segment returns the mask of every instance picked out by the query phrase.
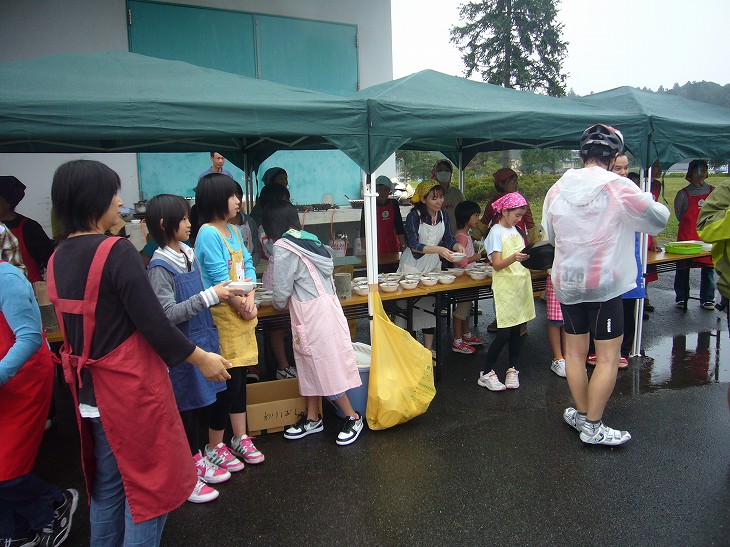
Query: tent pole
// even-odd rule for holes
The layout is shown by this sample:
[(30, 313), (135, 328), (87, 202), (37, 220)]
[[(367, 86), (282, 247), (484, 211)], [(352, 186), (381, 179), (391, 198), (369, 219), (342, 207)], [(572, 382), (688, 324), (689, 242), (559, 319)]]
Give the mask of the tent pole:
[(363, 186), (364, 209), (363, 213), (365, 221), (366, 263), (369, 290), (368, 295), (368, 312), (370, 324), (370, 341), (372, 345), (373, 327), (372, 329), (373, 313), (373, 298), (372, 294), (378, 290), (377, 278), (378, 274), (377, 234), (376, 209), (376, 205), (375, 201), (377, 194), (372, 187), (371, 173), (367, 173)]
[(458, 139), (459, 150), (458, 155), (458, 160), (459, 182), (459, 189), (463, 195), (464, 189), (465, 180), (464, 173), (463, 158), (462, 143), (462, 139)]
[[(631, 351), (630, 357), (641, 356), (641, 350), (643, 331), (643, 317), (645, 300), (642, 298), (637, 300), (634, 311), (635, 321), (635, 326), (634, 339)], [(645, 277), (646, 279), (648, 252), (648, 235), (645, 233), (640, 233), (640, 239), (642, 279), (646, 288)], [(649, 187), (652, 175), (651, 168), (649, 166), (648, 177), (646, 175), (646, 170), (642, 170), (641, 187), (643, 191), (647, 191)]]

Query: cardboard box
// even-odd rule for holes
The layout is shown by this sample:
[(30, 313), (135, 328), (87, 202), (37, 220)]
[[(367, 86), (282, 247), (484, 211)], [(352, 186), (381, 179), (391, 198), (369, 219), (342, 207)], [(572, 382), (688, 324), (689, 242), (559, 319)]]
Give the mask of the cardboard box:
[[(246, 410), (247, 414), (248, 434), (254, 436), (259, 435), (264, 432), (268, 433), (282, 431), (287, 427), (297, 422), (300, 414), (307, 412), (306, 399), (299, 394), (298, 378), (255, 383), (247, 385), (247, 405)], [(319, 405), (321, 414), (321, 399)]]

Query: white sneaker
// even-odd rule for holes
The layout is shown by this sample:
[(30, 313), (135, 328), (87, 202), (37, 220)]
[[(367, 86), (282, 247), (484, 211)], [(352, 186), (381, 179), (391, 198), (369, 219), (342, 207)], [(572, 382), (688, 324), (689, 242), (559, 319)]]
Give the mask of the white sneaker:
[(566, 377), (565, 360), (561, 358), (562, 359), (557, 359), (553, 360), (550, 369), (557, 375), (564, 378)]
[(197, 482), (197, 483), (193, 491), (187, 501), (194, 503), (206, 503), (215, 499), (219, 496), (219, 492), (205, 483), (199, 476)]
[(215, 484), (225, 482), (231, 478), (230, 472), (215, 465), (199, 451), (193, 458), (199, 478), (209, 484)]
[(516, 389), (520, 387), (518, 376), (520, 372), (511, 367), (507, 370), (506, 374), (505, 387), (508, 389)]
[(586, 444), (598, 444), (612, 446), (622, 445), (631, 439), (631, 435), (626, 431), (621, 431), (613, 429), (601, 423), (594, 435), (588, 434), (585, 424), (580, 434), (580, 439)]
[(495, 372), (492, 370), (485, 374), (482, 370), (480, 373), (480, 376), (478, 380), (478, 385), (486, 388), (492, 391), (503, 391), (507, 389), (505, 385), (500, 382)]
[(579, 432), (582, 432), (582, 427), (585, 422), (584, 419), (579, 420), (579, 415), (577, 409), (569, 407), (565, 409), (563, 415), (564, 421)]

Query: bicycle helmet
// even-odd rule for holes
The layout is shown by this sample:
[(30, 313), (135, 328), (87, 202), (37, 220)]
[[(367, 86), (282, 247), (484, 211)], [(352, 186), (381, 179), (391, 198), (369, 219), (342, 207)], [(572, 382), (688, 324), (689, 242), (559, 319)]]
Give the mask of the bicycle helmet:
[(581, 156), (586, 157), (589, 145), (600, 145), (603, 149), (601, 156), (608, 159), (615, 157), (623, 151), (624, 145), (624, 141), (623, 136), (620, 131), (610, 126), (603, 124), (595, 124), (584, 131), (581, 138), (580, 147)]

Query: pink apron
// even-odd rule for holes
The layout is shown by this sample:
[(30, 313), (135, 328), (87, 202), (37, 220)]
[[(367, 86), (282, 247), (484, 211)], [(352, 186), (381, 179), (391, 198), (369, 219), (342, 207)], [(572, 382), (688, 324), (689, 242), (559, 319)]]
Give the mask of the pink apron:
[(347, 322), (338, 299), (335, 295), (330, 295), (325, 292), (318, 272), (310, 260), (306, 257), (292, 244), (283, 239), (278, 239), (275, 244), (288, 250), (297, 255), (307, 267), (317, 288), (318, 297), (313, 300), (301, 302), (290, 296), (289, 303), (294, 355), (299, 379), (299, 388), (301, 396), (332, 396), (360, 386), (361, 382), (353, 349)]

